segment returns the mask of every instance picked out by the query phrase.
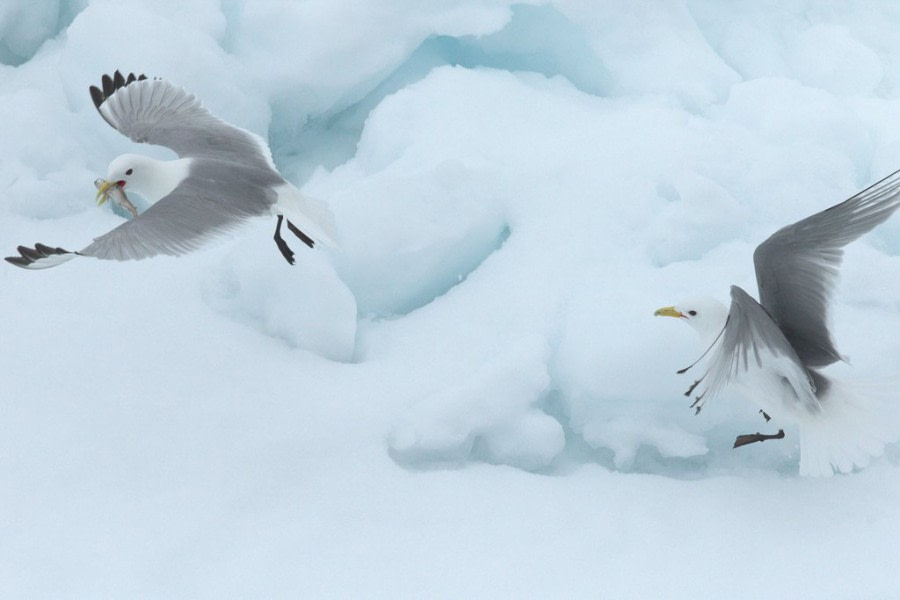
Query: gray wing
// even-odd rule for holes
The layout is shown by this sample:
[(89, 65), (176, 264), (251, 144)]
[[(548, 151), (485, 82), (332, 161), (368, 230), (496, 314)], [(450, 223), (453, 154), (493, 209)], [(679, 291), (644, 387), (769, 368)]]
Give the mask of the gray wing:
[[(138, 260), (159, 255), (179, 256), (193, 251), (218, 234), (236, 229), (249, 217), (267, 214), (275, 196), (272, 190), (259, 184), (260, 171), (244, 169), (247, 177), (235, 177), (231, 180), (213, 177), (209, 179), (190, 175), (169, 194), (134, 219), (122, 224), (94, 240), (92, 244), (77, 252), (38, 244), (33, 247), (18, 246), (19, 256), (6, 257), (6, 261), (18, 267), (34, 270), (53, 267), (81, 255), (110, 260)], [(229, 168), (218, 164), (210, 168)], [(241, 171), (240, 167), (235, 165), (233, 170)]]
[(900, 170), (836, 206), (780, 229), (758, 247), (753, 254), (761, 304), (776, 322), (804, 364), (811, 367), (825, 366), (842, 359), (836, 348), (828, 327), (828, 300), (837, 280), (843, 256), (842, 248), (889, 218), (900, 205)]
[(193, 251), (218, 234), (236, 229), (249, 217), (267, 214), (276, 194), (268, 188), (256, 184), (249, 173), (247, 177), (235, 177), (226, 181), (189, 176), (171, 193), (153, 205), (135, 219), (128, 221), (99, 237), (77, 254), (101, 259), (122, 260), (142, 259), (162, 254), (176, 256)]
[(105, 74), (102, 79), (102, 89), (91, 85), (90, 94), (98, 112), (111, 126), (135, 142), (161, 145), (172, 149), (181, 157), (199, 157), (214, 158), (257, 168), (274, 169), (268, 145), (259, 136), (224, 122), (204, 108), (196, 97), (181, 88), (161, 79), (149, 79), (142, 75), (137, 77), (132, 73), (126, 78), (118, 71), (111, 77)]
[(776, 370), (783, 379), (779, 380), (777, 389), (755, 391), (762, 394), (769, 393), (782, 395), (786, 385), (793, 389), (795, 400), (805, 405), (811, 410), (817, 410), (816, 385), (812, 373), (804, 366), (791, 344), (763, 307), (738, 286), (731, 286), (732, 302), (724, 329), (713, 346), (707, 370), (689, 391), (688, 396), (700, 383), (705, 384), (702, 392), (698, 394), (693, 405), (698, 413), (706, 402), (722, 390), (725, 386), (751, 371)]

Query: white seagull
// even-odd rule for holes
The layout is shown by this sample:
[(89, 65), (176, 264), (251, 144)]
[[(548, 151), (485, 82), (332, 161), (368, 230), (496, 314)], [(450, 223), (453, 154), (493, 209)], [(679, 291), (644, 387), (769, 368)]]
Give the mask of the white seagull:
[[(713, 299), (692, 300), (656, 310), (655, 315), (677, 317), (692, 326), (709, 346), (707, 371), (685, 393), (689, 396), (701, 387), (692, 405), (698, 411), (730, 382), (760, 407), (765, 419), (798, 424), (800, 439), (800, 474), (826, 476), (863, 467), (883, 450), (884, 444), (897, 438), (896, 422), (888, 418), (895, 408), (822, 374), (819, 369), (845, 359), (837, 350), (828, 326), (828, 302), (836, 284), (845, 246), (885, 221), (900, 207), (900, 170), (836, 206), (778, 230), (753, 252), (759, 294), (759, 303), (738, 286), (732, 286), (730, 309)], [(776, 434), (750, 434), (737, 437), (734, 447), (784, 436), (783, 429)]]
[[(195, 96), (164, 80), (132, 75), (125, 77), (117, 70), (113, 76), (103, 75), (101, 88), (90, 86), (91, 97), (100, 115), (115, 129), (135, 142), (161, 145), (172, 149), (180, 158), (166, 162), (135, 154), (123, 154), (110, 162), (105, 180), (97, 179), (99, 204), (111, 196), (135, 217), (94, 240), (89, 246), (75, 252), (42, 244), (18, 247), (20, 256), (6, 257), (7, 262), (28, 269), (46, 269), (80, 256), (111, 260), (138, 260), (162, 254), (176, 256), (191, 252), (215, 235), (231, 230), (252, 216), (273, 215), (277, 217), (274, 240), (288, 263), (294, 264), (294, 254), (281, 236), (282, 221), (286, 219), (288, 228), (311, 249), (318, 241), (334, 247), (333, 218), (328, 207), (302, 195), (298, 189), (278, 174), (266, 142), (257, 135), (224, 122), (206, 110)], [(140, 194), (151, 206), (138, 216), (125, 191)]]

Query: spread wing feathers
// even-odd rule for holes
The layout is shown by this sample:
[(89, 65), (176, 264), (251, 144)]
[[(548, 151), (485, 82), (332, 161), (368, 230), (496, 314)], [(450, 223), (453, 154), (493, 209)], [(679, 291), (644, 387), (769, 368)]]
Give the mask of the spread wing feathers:
[(706, 372), (688, 392), (688, 396), (701, 382), (705, 386), (692, 405), (699, 412), (706, 402), (721, 391), (728, 384), (748, 375), (752, 376), (752, 385), (765, 388), (755, 392), (768, 396), (771, 401), (781, 402), (785, 395), (795, 404), (813, 412), (820, 408), (816, 395), (816, 383), (810, 371), (806, 369), (789, 342), (763, 307), (738, 286), (731, 286), (732, 301), (725, 327), (713, 347)]
[(187, 178), (170, 194), (152, 206), (136, 218), (126, 222), (97, 238), (88, 246), (77, 252), (36, 244), (34, 248), (18, 246), (19, 256), (5, 258), (11, 264), (28, 269), (50, 268), (79, 256), (86, 256), (109, 260), (138, 260), (159, 255), (179, 256), (193, 251), (215, 236), (238, 228), (250, 217), (264, 214), (275, 199), (272, 190), (264, 192), (259, 187), (240, 179), (225, 184), (236, 194), (228, 197), (241, 198), (242, 202), (225, 202), (218, 182), (209, 182), (195, 178)]
[(181, 88), (161, 79), (148, 79), (144, 75), (136, 76), (132, 73), (126, 78), (118, 71), (111, 77), (104, 74), (101, 88), (90, 86), (90, 93), (95, 106), (103, 118), (114, 128), (135, 142), (162, 145), (174, 150), (180, 157), (204, 157), (236, 162), (246, 166), (275, 169), (267, 144), (257, 135), (224, 122), (204, 108), (196, 97)]
[(120, 260), (138, 260), (162, 254), (173, 256), (183, 255), (196, 249), (216, 235), (236, 229), (245, 222), (247, 217), (265, 214), (274, 198), (261, 198), (263, 192), (241, 180), (229, 182), (231, 197), (240, 198), (244, 202), (223, 202), (216, 186), (195, 178), (188, 178), (166, 197), (153, 205), (138, 217), (122, 224), (97, 239), (77, 254), (103, 259)]
[(780, 229), (758, 247), (753, 254), (761, 304), (777, 323), (803, 363), (809, 367), (821, 367), (842, 359), (836, 348), (828, 327), (828, 300), (836, 282), (843, 256), (842, 248), (889, 218), (900, 205), (900, 170), (836, 206)]

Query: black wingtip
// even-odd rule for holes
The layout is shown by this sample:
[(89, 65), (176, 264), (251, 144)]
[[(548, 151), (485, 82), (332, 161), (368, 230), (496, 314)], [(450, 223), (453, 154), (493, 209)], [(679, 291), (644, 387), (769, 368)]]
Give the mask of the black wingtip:
[(106, 74), (104, 74), (101, 79), (103, 92), (105, 96), (111, 95), (114, 90), (113, 78)]
[(50, 266), (54, 266), (60, 262), (65, 262), (68, 258), (61, 261), (49, 261), (49, 264), (34, 267), (35, 263), (52, 256), (73, 255), (77, 254), (59, 247), (54, 248), (37, 242), (34, 247), (20, 246), (17, 247), (20, 256), (5, 257), (4, 260), (16, 266), (27, 269), (41, 269)]
[(30, 260), (34, 262), (42, 258), (42, 254), (36, 249), (32, 249), (25, 246), (19, 245), (17, 249), (22, 257)]
[(23, 268), (27, 268), (33, 262), (23, 257), (19, 256), (20, 257), (5, 257), (4, 260), (16, 266)]
[(89, 90), (93, 102), (95, 106), (98, 110), (105, 99), (103, 92), (95, 86), (90, 86)]
[(67, 254), (71, 252), (59, 247), (54, 248), (40, 243), (36, 243), (34, 247), (43, 256), (48, 256), (52, 254)]
[(132, 72), (126, 77), (117, 69), (112, 76), (104, 74), (101, 79), (101, 87), (93, 86), (88, 87), (93, 102), (98, 111), (103, 103), (118, 90), (136, 81), (142, 81), (148, 79), (144, 74), (136, 75)]

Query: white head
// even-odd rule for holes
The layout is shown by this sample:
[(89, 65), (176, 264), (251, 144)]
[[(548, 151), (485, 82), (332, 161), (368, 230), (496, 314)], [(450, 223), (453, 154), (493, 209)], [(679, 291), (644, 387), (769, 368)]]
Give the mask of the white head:
[(704, 343), (712, 343), (720, 333), (725, 324), (728, 314), (728, 308), (716, 299), (706, 297), (686, 300), (674, 306), (659, 308), (653, 315), (675, 317), (683, 320), (696, 330)]
[(128, 192), (134, 192), (144, 197), (147, 180), (153, 169), (147, 167), (147, 158), (139, 155), (131, 154), (122, 154), (109, 163), (106, 179), (118, 183), (119, 187)]
[(152, 204), (169, 194), (187, 175), (187, 164), (184, 160), (166, 161), (160, 161), (145, 156), (133, 154), (122, 154), (109, 163), (106, 179), (111, 182), (115, 182), (127, 193), (136, 193)]

